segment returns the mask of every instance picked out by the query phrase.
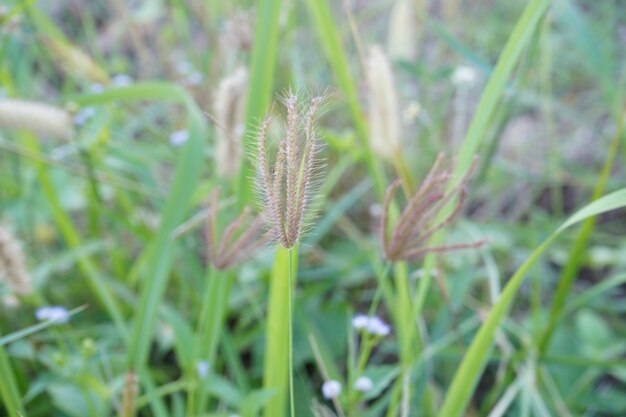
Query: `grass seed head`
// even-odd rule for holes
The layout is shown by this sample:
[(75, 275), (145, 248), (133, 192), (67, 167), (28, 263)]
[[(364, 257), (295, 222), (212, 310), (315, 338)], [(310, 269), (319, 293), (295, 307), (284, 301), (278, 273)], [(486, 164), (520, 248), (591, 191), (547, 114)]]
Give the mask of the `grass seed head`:
[[(390, 261), (410, 261), (430, 252), (443, 252), (461, 249), (476, 248), (482, 245), (484, 241), (462, 244), (435, 246), (427, 246), (428, 242), (433, 235), (457, 218), (460, 213), (467, 194), (467, 181), (475, 165), (476, 158), (465, 176), (457, 183), (451, 182), (453, 179), (454, 161), (446, 163), (444, 156), (440, 154), (430, 171), (416, 193), (409, 200), (389, 235), (388, 230), (389, 209), (395, 192), (401, 183), (397, 180), (389, 186), (386, 192), (383, 205), (383, 214), (381, 218), (380, 236), (385, 258)], [(453, 208), (441, 218), (442, 213), (451, 202), (455, 202)]]
[(225, 229), (218, 244), (218, 225), (219, 203), (219, 189), (216, 188), (213, 193), (206, 228), (206, 237), (208, 249), (208, 255), (209, 261), (214, 268), (218, 270), (224, 270), (240, 263), (252, 256), (256, 250), (265, 244), (265, 237), (263, 233), (263, 222), (261, 216), (252, 216), (252, 210), (248, 207), (244, 208), (243, 212), (231, 223)]
[(396, 0), (393, 4), (390, 15), (387, 42), (387, 47), (390, 56), (394, 59), (398, 59), (407, 61), (411, 61), (416, 58), (417, 43), (421, 37), (421, 30), (417, 23), (416, 18), (415, 4), (414, 0)]
[(15, 129), (25, 129), (39, 135), (46, 135), (55, 136), (64, 139), (69, 139), (73, 133), (73, 122), (70, 113), (63, 109), (38, 102), (15, 99), (0, 99), (0, 128)]
[(396, 153), (400, 152), (402, 123), (397, 93), (395, 88), (391, 66), (388, 59), (380, 46), (375, 45), (370, 50), (367, 60), (367, 74), (369, 105), (369, 120), (370, 124), (369, 141), (371, 147), (374, 152), (388, 160), (393, 158)]
[(245, 68), (241, 67), (220, 82), (214, 100), (214, 114), (217, 127), (217, 137), (215, 159), (218, 176), (231, 178), (237, 175), (242, 157), (242, 137), (244, 129), (248, 80), (248, 73)]
[(305, 222), (310, 215), (310, 203), (315, 193), (315, 178), (318, 166), (318, 154), (320, 147), (316, 134), (316, 121), (324, 100), (320, 95), (310, 99), (307, 106), (302, 105), (295, 93), (287, 93), (282, 100), (287, 116), (285, 133), (279, 141), (275, 158), (271, 162), (269, 155), (269, 130), (271, 119), (267, 119), (263, 122), (258, 136), (257, 165), (259, 173), (259, 188), (266, 220), (270, 227), (270, 238), (279, 241), (284, 248), (292, 248), (299, 240), (303, 232)]
[(0, 279), (4, 280), (7, 286), (15, 293), (23, 295), (29, 294), (33, 292), (33, 285), (31, 277), (27, 271), (24, 254), (20, 245), (13, 235), (10, 232), (7, 227), (0, 225)]

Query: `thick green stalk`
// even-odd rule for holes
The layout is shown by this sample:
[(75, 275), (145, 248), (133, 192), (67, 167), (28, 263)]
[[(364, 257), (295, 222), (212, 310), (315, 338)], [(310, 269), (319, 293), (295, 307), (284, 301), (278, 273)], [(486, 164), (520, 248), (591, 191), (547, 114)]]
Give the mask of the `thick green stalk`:
[(270, 390), (274, 390), (275, 394), (266, 403), (264, 410), (264, 417), (284, 417), (286, 413), (287, 389), (289, 368), (287, 359), (289, 354), (289, 304), (288, 300), (290, 293), (289, 283), (290, 271), (289, 263), (290, 253), (293, 258), (291, 266), (291, 273), (294, 278), (294, 286), (297, 281), (297, 246), (289, 250), (279, 246), (276, 250), (274, 265), (270, 277), (264, 364), (263, 388)]
[(293, 252), (291, 248), (288, 252), (289, 263), (289, 303), (288, 325), (289, 335), (289, 384), (290, 406), (291, 417), (295, 417), (295, 408), (294, 387), (293, 376), (294, 378), (293, 357), (293, 285)]

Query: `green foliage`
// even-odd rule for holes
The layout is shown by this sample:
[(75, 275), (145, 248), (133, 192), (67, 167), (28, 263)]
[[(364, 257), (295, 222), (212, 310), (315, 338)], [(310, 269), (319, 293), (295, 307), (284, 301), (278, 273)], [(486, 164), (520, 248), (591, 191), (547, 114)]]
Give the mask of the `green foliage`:
[[(297, 417), (405, 417), (626, 415), (626, 352), (623, 295), (626, 278), (623, 175), (626, 60), (621, 31), (626, 23), (626, 10), (613, 2), (578, 0), (473, 3), (400, 0), (360, 2), (258, 0), (226, 2), (142, 1), (80, 2), (9, 0), (0, 7), (0, 226), (19, 238), (9, 246), (23, 252), (34, 292), (22, 294), (8, 273), (15, 267), (5, 241), (0, 244), (0, 415), (12, 417), (128, 416), (121, 404), (134, 399), (130, 414), (143, 417), (291, 417), (289, 389), (293, 387)], [(329, 96), (317, 129), (323, 145), (319, 184), (308, 203), (318, 214), (292, 253), (271, 243), (244, 255), (231, 269), (216, 270), (208, 245), (226, 235), (233, 248), (262, 206), (255, 192), (255, 150), (260, 122), (269, 116), (280, 122), (286, 115), (275, 99), (289, 86), (299, 94), (324, 92)], [(398, 176), (403, 182), (388, 211), (391, 226), (441, 151), (456, 160), (449, 188), (458, 185), (478, 155), (478, 167), (465, 186), (467, 200), (459, 219), (444, 225), (424, 247), (487, 241), (479, 249), (433, 252), (415, 261), (390, 263), (382, 258), (380, 237), (381, 207), (387, 187)], [(388, 160), (370, 149), (371, 108), (382, 105), (369, 92), (367, 56), (373, 44), (389, 55), (395, 49), (389, 29), (407, 26), (415, 56), (389, 56), (400, 113), (401, 152)], [(247, 68), (247, 101), (239, 104), (219, 95), (238, 68)], [(218, 186), (221, 190), (215, 237), (207, 226), (209, 196)], [(241, 161), (226, 161), (222, 139), (230, 131), (241, 144)], [(60, 319), (36, 317), (44, 306), (62, 306)], [(342, 386), (336, 398), (324, 398), (323, 385), (332, 379)], [(241, 167), (237, 175), (220, 176), (217, 165), (226, 162)], [(451, 202), (429, 218), (444, 220), (456, 204)], [(272, 123), (269, 137), (281, 137), (280, 123)], [(226, 119), (217, 118), (219, 104), (230, 109)], [(31, 112), (23, 113), (17, 100), (29, 100)], [(268, 155), (277, 155), (275, 142), (270, 141)], [(250, 219), (238, 217), (249, 206)]]

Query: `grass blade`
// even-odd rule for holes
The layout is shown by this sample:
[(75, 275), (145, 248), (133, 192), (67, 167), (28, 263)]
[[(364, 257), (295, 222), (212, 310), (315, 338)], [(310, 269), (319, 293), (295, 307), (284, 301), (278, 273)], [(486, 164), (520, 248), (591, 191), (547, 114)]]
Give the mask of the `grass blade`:
[[(247, 149), (254, 145), (255, 139), (253, 135), (257, 126), (267, 111), (272, 97), (274, 74), (277, 56), (279, 24), (282, 0), (260, 0), (257, 9), (257, 16), (255, 24), (254, 40), (246, 115), (246, 131), (243, 137), (248, 142), (243, 145)], [(245, 158), (242, 162), (239, 180), (239, 191), (240, 201), (242, 206), (250, 200), (252, 187), (249, 182), (251, 170), (249, 162)]]
[(24, 409), (15, 378), (8, 356), (4, 347), (0, 346), (0, 397), (8, 414), (8, 417), (21, 417)]
[(445, 398), (439, 414), (440, 417), (458, 417), (462, 415), (481, 374), (492, 347), (496, 331), (513, 303), (518, 290), (527, 274), (532, 267), (539, 259), (545, 250), (563, 231), (579, 222), (602, 213), (626, 206), (626, 189), (621, 189), (589, 204), (578, 211), (565, 222), (542, 243), (521, 266), (507, 283), (498, 301), (493, 307), (474, 339), (455, 375), (451, 386)]

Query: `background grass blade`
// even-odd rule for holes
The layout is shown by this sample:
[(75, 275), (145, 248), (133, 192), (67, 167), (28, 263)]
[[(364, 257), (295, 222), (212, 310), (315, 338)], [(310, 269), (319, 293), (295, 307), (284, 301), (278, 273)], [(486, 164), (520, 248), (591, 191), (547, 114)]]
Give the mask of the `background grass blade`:
[(491, 310), (464, 356), (455, 376), (438, 415), (440, 417), (458, 417), (462, 415), (484, 368), (487, 359), (491, 351), (496, 331), (510, 308), (515, 298), (517, 291), (531, 268), (539, 259), (545, 250), (563, 231), (577, 223), (591, 217), (626, 206), (626, 189), (621, 189), (589, 204), (578, 211), (565, 222), (538, 247), (510, 279), (502, 292), (501, 297)]
[(12, 367), (10, 363), (9, 358), (3, 346), (0, 346), (0, 398), (1, 398), (9, 417), (23, 417), (24, 409)]
[[(257, 8), (251, 66), (246, 116), (246, 124), (244, 138), (245, 142), (244, 149), (253, 149), (255, 145), (254, 133), (261, 120), (265, 116), (271, 101), (273, 89), (278, 46), (279, 22), (282, 0), (260, 0)], [(240, 170), (238, 191), (241, 207), (252, 199), (252, 186), (250, 182), (251, 170), (250, 161), (244, 157)]]
[[(145, 250), (146, 258), (144, 280), (139, 304), (137, 308), (129, 349), (129, 365), (139, 370), (146, 364), (149, 347), (151, 343), (157, 316), (158, 307), (168, 279), (172, 261), (174, 242), (170, 234), (182, 221), (188, 209), (189, 202), (197, 186), (202, 160), (202, 145), (207, 133), (206, 120), (191, 97), (183, 90), (171, 84), (156, 82), (152, 83), (142, 83), (132, 86), (108, 90), (100, 94), (77, 97), (75, 101), (83, 106), (117, 101), (156, 100), (174, 101), (183, 104), (187, 112), (187, 120), (189, 132), (189, 139), (182, 149), (177, 162), (169, 196), (166, 201), (160, 227), (154, 240)], [(142, 260), (140, 255), (138, 262)]]

